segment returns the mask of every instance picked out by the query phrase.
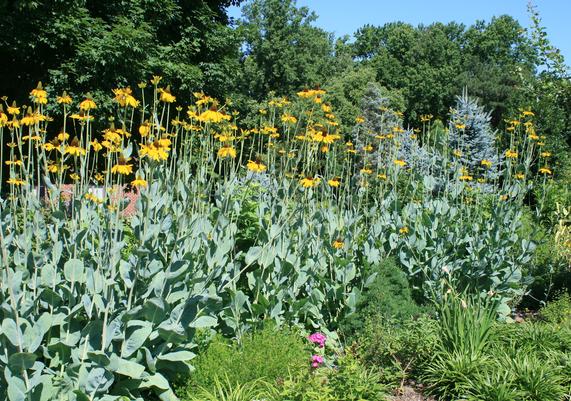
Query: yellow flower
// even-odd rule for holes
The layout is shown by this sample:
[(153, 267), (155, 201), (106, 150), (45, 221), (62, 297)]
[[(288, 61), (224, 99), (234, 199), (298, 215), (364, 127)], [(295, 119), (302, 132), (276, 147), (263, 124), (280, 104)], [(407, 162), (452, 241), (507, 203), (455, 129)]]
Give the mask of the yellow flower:
[(551, 155), (551, 152), (547, 152), (547, 151), (545, 152), (541, 152), (541, 154), (540, 155), (545, 158), (547, 158), (551, 157), (552, 153)]
[(97, 108), (97, 107), (94, 101), (89, 97), (88, 97), (80, 103), (79, 107), (81, 111), (89, 111), (89, 110)]
[(518, 152), (509, 149), (505, 151), (505, 157), (509, 159), (514, 159), (518, 157)]
[(385, 174), (379, 174), (378, 173), (377, 178), (384, 181), (385, 180), (387, 180), (387, 175)]
[(80, 147), (79, 144), (77, 137), (75, 137), (70, 144), (70, 145), (65, 147), (64, 152), (65, 154), (69, 154), (73, 156), (82, 156), (86, 155), (86, 150)]
[(337, 177), (336, 177), (329, 180), (328, 181), (329, 186), (334, 187), (339, 187), (341, 183), (339, 178)]
[(132, 173), (133, 169), (132, 165), (127, 163), (130, 160), (123, 158), (125, 157), (121, 156), (118, 161), (117, 164), (112, 167), (111, 172), (115, 174), (127, 175)]
[(257, 173), (264, 172), (267, 168), (264, 164), (258, 161), (255, 161), (249, 160), (247, 164), (247, 169), (250, 171)]
[(285, 113), (281, 116), (281, 121), (285, 124), (294, 124), (297, 122), (297, 118), (295, 116)]
[(147, 181), (140, 176), (137, 176), (135, 180), (131, 181), (131, 185), (134, 187), (147, 187), (148, 184)]
[(460, 130), (464, 130), (466, 127), (466, 125), (461, 123), (457, 123), (456, 122), (455, 127)]
[(406, 226), (404, 226), (400, 228), (399, 231), (400, 234), (408, 234), (409, 232), (409, 228)]
[(205, 123), (219, 123), (223, 121), (229, 121), (231, 118), (231, 116), (220, 112), (213, 108), (208, 110), (207, 110), (202, 113), (198, 116), (198, 120)]
[(41, 81), (37, 83), (37, 87), (30, 92), (30, 94), (34, 99), (37, 103), (46, 104), (47, 102), (47, 92), (43, 89)]
[(56, 97), (56, 102), (59, 104), (71, 104), (72, 102), (72, 98), (68, 95), (66, 91), (64, 91), (62, 95)]
[(138, 130), (141, 137), (145, 137), (149, 134), (150, 130), (150, 123), (147, 121), (145, 121), (139, 128), (139, 130)]
[(320, 178), (316, 177), (305, 177), (299, 181), (301, 185), (305, 188), (310, 188), (314, 187), (318, 185), (320, 181)]
[(223, 158), (229, 157), (234, 158), (236, 157), (236, 150), (232, 147), (221, 147), (218, 151), (217, 153), (218, 157)]
[(465, 174), (466, 175), (462, 175), (458, 178), (462, 181), (472, 181), (473, 179), (473, 177), (469, 175)]
[(176, 97), (171, 94), (170, 85), (169, 85), (165, 88), (159, 88), (158, 91), (160, 93), (160, 97), (159, 100), (166, 103), (172, 103), (176, 101)]
[(492, 161), (485, 159), (481, 161), (481, 165), (487, 168), (490, 168), (492, 165)]
[(361, 174), (367, 174), (367, 175), (372, 173), (372, 170), (368, 168), (364, 168), (360, 170)]
[(407, 164), (406, 163), (404, 160), (399, 160), (397, 159), (393, 161), (394, 164), (398, 166), (403, 167)]
[(105, 176), (101, 173), (99, 172), (95, 174), (94, 177), (97, 182), (103, 182), (105, 178)]
[(433, 115), (431, 114), (420, 115), (420, 121), (424, 123), (425, 122), (429, 122), (433, 117)]
[(6, 159), (5, 164), (11, 166), (9, 165), (22, 166), (23, 164), (24, 163), (20, 160), (7, 160)]
[(135, 108), (139, 106), (139, 101), (135, 99), (132, 95), (132, 91), (130, 87), (125, 88), (121, 88), (113, 89), (115, 96), (114, 100), (119, 103), (122, 108), (127, 106)]
[(102, 204), (104, 201), (104, 199), (100, 198), (95, 195), (91, 193), (86, 193), (84, 197), (88, 200), (93, 202), (97, 204)]
[(461, 157), (462, 156), (462, 152), (458, 149), (454, 149), (456, 150), (453, 150), (452, 154), (457, 157)]
[(364, 122), (366, 120), (363, 117), (359, 116), (360, 117), (356, 117), (355, 120), (356, 124), (360, 124)]
[(519, 180), (523, 180), (525, 177), (526, 176), (522, 173), (516, 173), (515, 176), (515, 178)]
[(156, 161), (165, 160), (168, 158), (168, 151), (170, 151), (170, 140), (157, 140), (147, 145), (141, 145), (139, 154), (142, 158), (146, 156)]
[(363, 151), (368, 152), (374, 151), (373, 150), (373, 146), (371, 145), (367, 145), (363, 147)]
[(162, 76), (153, 76), (153, 77), (150, 81), (153, 85), (157, 85), (162, 79)]
[(19, 115), (20, 113), (20, 109), (21, 108), (17, 107), (15, 100), (10, 107), (9, 105), (7, 108), (7, 113), (11, 115)]
[(13, 178), (9, 178), (6, 182), (11, 185), (20, 186), (24, 185), (25, 183), (26, 182), (20, 179), (16, 178), (11, 177)]
[(71, 175), (70, 173), (70, 178), (75, 181), (79, 181), (81, 177), (76, 173), (72, 173)]
[(535, 113), (530, 110), (523, 110), (522, 112), (522, 116), (535, 116)]
[(552, 173), (552, 171), (546, 166), (544, 167), (543, 167), (539, 169), (539, 173), (546, 175), (551, 175)]
[(332, 244), (333, 248), (338, 249), (342, 249), (344, 246), (344, 242), (342, 240), (338, 239), (336, 239)]
[(95, 152), (99, 152), (103, 147), (101, 143), (96, 139), (95, 139), (90, 143), (92, 147), (92, 148)]

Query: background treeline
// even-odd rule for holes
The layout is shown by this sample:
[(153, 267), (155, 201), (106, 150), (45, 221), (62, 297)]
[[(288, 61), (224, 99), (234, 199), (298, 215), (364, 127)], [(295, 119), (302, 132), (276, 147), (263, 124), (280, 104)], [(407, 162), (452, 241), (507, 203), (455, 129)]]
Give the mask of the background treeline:
[[(406, 124), (417, 127), (420, 115), (429, 114), (444, 121), (455, 98), (465, 88), (492, 112), (494, 126), (500, 128), (523, 108), (530, 108), (536, 113), (540, 133), (548, 137), (561, 166), (571, 142), (571, 87), (567, 68), (558, 50), (550, 44), (537, 12), (530, 7), (531, 29), (526, 29), (511, 16), (499, 16), (487, 22), (479, 21), (470, 26), (454, 23), (413, 26), (399, 21), (378, 26), (365, 25), (350, 37), (335, 38), (333, 34), (315, 26), (316, 14), (304, 7), (297, 7), (295, 0), (66, 0), (0, 0), (0, 86), (2, 94), (25, 103), (23, 85), (31, 85), (40, 80), (47, 84), (50, 95), (60, 94), (64, 89), (79, 97), (88, 92), (104, 105), (112, 88), (129, 85), (134, 86), (156, 73), (175, 87), (180, 98), (190, 97), (193, 91), (202, 91), (217, 98), (232, 100), (245, 116), (257, 111), (257, 103), (271, 95), (289, 95), (303, 88), (321, 86), (329, 91), (329, 99), (347, 129), (360, 112), (359, 103), (368, 82), (374, 82), (383, 87), (397, 108), (403, 111)], [(243, 5), (242, 19), (234, 22), (227, 14), (230, 5)]]

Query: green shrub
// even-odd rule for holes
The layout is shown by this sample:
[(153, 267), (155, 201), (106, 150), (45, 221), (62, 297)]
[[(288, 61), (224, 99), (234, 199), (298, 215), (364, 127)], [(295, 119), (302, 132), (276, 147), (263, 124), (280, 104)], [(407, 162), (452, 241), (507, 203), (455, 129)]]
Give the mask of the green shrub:
[(261, 399), (269, 394), (271, 394), (275, 391), (269, 383), (260, 380), (256, 380), (242, 384), (235, 383), (233, 384), (227, 380), (222, 382), (216, 378), (215, 380), (213, 389), (201, 388), (193, 395), (189, 396), (189, 401), (251, 401), (257, 399)]
[(369, 320), (357, 346), (357, 352), (360, 358), (366, 364), (374, 366), (380, 371), (383, 382), (389, 384), (398, 384), (410, 375), (418, 374), (422, 366), (431, 359), (439, 340), (437, 323), (427, 316), (396, 323), (388, 319), (373, 319)]
[(541, 309), (541, 317), (550, 323), (559, 324), (567, 324), (571, 325), (571, 295), (563, 293), (559, 295), (557, 299), (549, 303)]
[(381, 382), (381, 375), (374, 369), (366, 368), (352, 353), (338, 358), (335, 368), (323, 368), (305, 375), (296, 377), (289, 377), (278, 390), (280, 394), (275, 401), (377, 401), (386, 399), (386, 388)]
[(217, 382), (227, 382), (233, 385), (238, 384), (245, 385), (253, 380), (262, 379), (270, 383), (274, 383), (286, 377), (291, 373), (296, 374), (308, 369), (309, 365), (310, 351), (306, 342), (302, 336), (291, 329), (282, 328), (278, 331), (272, 325), (268, 325), (261, 330), (247, 334), (242, 339), (242, 343), (231, 342), (220, 336), (216, 336), (209, 345), (207, 349), (194, 360), (195, 371), (191, 374), (181, 393), (189, 395), (193, 394), (197, 388), (204, 388), (210, 391), (218, 387)]
[(357, 312), (348, 316), (340, 325), (340, 329), (342, 333), (349, 337), (354, 336), (362, 331), (367, 321), (373, 319), (386, 318), (398, 321), (403, 321), (427, 312), (431, 309), (426, 306), (420, 306), (413, 298), (408, 279), (407, 274), (400, 269), (394, 258), (386, 258), (380, 263), (370, 268), (368, 274), (376, 274), (374, 281), (363, 293), (361, 298), (357, 306)]

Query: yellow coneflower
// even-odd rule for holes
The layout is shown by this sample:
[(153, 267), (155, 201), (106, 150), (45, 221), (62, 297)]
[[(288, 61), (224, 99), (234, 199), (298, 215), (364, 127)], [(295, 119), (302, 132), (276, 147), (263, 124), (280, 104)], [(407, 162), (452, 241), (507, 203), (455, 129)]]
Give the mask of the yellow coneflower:
[(17, 186), (21, 186), (25, 184), (25, 181), (22, 180), (17, 178), (11, 177), (6, 182), (11, 185)]
[(72, 103), (72, 98), (68, 95), (66, 91), (64, 91), (61, 96), (57, 96), (56, 98), (56, 102), (59, 104), (63, 104), (67, 105)]
[(404, 160), (401, 160), (397, 159), (393, 161), (394, 164), (398, 166), (403, 167), (407, 164), (406, 163)]
[(235, 158), (237, 154), (236, 150), (232, 147), (221, 147), (218, 151), (217, 153), (218, 157), (223, 158), (228, 158), (226, 157)]
[(364, 122), (366, 120), (363, 117), (359, 116), (355, 118), (355, 120), (356, 124), (360, 124)]
[(92, 140), (90, 144), (91, 144), (92, 149), (96, 152), (99, 152), (103, 147), (101, 143), (96, 139)]
[(170, 140), (157, 140), (147, 145), (141, 145), (139, 153), (140, 157), (148, 157), (156, 161), (166, 160), (168, 157), (168, 153), (170, 150)]
[(508, 197), (507, 195), (501, 195), (499, 198), (500, 201), (507, 201)]
[(79, 146), (79, 142), (76, 136), (74, 138), (69, 145), (65, 147), (64, 152), (65, 154), (69, 154), (73, 156), (82, 156), (86, 155), (86, 150)]
[(81, 111), (88, 111), (97, 108), (97, 106), (90, 96), (88, 95), (79, 105), (79, 107)]
[(7, 113), (11, 115), (19, 115), (20, 113), (20, 109), (21, 108), (17, 107), (15, 100), (10, 107), (9, 105), (7, 108)]
[(70, 173), (70, 178), (74, 181), (79, 181), (81, 177), (80, 176), (80, 175), (76, 173), (72, 173), (71, 175)]
[(293, 124), (297, 123), (297, 118), (291, 114), (285, 113), (281, 116), (281, 121), (285, 124)]
[(338, 250), (343, 248), (344, 246), (344, 242), (341, 240), (339, 239), (337, 239), (332, 242), (332, 247)]
[(5, 163), (7, 165), (22, 166), (23, 164), (22, 160), (6, 160)]
[(372, 174), (372, 169), (368, 168), (362, 168), (360, 171), (361, 174), (366, 174), (364, 175)]
[(525, 174), (521, 173), (516, 173), (515, 176), (515, 178), (519, 180), (523, 180), (525, 178)]
[(215, 108), (211, 108), (211, 109), (205, 111), (200, 114), (197, 118), (200, 122), (209, 123), (219, 123), (225, 121), (229, 121), (231, 118), (231, 116), (220, 112)]
[(93, 202), (97, 204), (102, 204), (104, 201), (104, 199), (98, 197), (92, 193), (86, 193), (84, 197), (88, 200)]
[(149, 186), (148, 185), (147, 181), (140, 176), (137, 176), (135, 180), (131, 181), (131, 185), (136, 188), (145, 187)]
[(456, 122), (455, 127), (460, 130), (464, 130), (466, 128), (466, 124), (458, 123), (457, 124)]
[(425, 114), (420, 116), (420, 121), (424, 123), (432, 120), (433, 116), (432, 114)]
[(138, 131), (141, 137), (147, 137), (150, 132), (151, 126), (150, 128), (150, 123), (147, 121), (146, 121), (140, 126)]
[(258, 161), (255, 161), (249, 160), (247, 164), (247, 169), (250, 171), (257, 173), (264, 172), (267, 168), (264, 164)]
[(542, 152), (540, 153), (541, 157), (548, 158), (552, 156), (551, 152), (550, 152), (544, 151), (546, 152)]
[(487, 168), (490, 168), (492, 165), (492, 161), (485, 159), (481, 161), (481, 165)]
[(304, 188), (311, 188), (317, 186), (320, 182), (320, 178), (316, 177), (304, 177), (306, 178), (302, 178), (299, 182)]
[(521, 114), (523, 115), (521, 116), (535, 116), (535, 113), (530, 110), (523, 110)]
[(328, 185), (335, 188), (340, 186), (341, 182), (339, 178), (337, 177), (328, 180)]
[(473, 177), (469, 175), (465, 174), (463, 175), (462, 175), (458, 178), (462, 181), (472, 181), (473, 179)]
[(408, 234), (409, 232), (409, 228), (406, 226), (404, 226), (400, 228), (399, 231), (400, 234)]
[(374, 149), (372, 145), (367, 145), (363, 147), (363, 151), (366, 152), (370, 152), (374, 150), (372, 149)]
[(546, 175), (550, 175), (552, 174), (552, 170), (551, 170), (546, 166), (543, 167), (539, 169), (539, 173)]
[(159, 100), (166, 103), (172, 103), (176, 101), (176, 97), (175, 96), (171, 94), (170, 85), (169, 85), (165, 88), (159, 88), (158, 91), (160, 93), (160, 97)]
[(505, 157), (509, 159), (514, 159), (518, 157), (518, 152), (509, 149), (505, 151)]
[(385, 180), (387, 180), (387, 175), (385, 174), (379, 174), (378, 173), (377, 178), (384, 181)]
[(115, 96), (114, 100), (122, 107), (127, 107), (137, 108), (139, 105), (139, 101), (135, 99), (132, 95), (132, 91), (130, 87), (124, 88), (118, 88), (112, 90)]
[(95, 180), (98, 182), (103, 182), (105, 178), (105, 175), (100, 172), (97, 172), (94, 176)]
[(127, 175), (132, 173), (133, 169), (132, 165), (127, 162), (130, 160), (123, 158), (125, 157), (121, 156), (116, 164), (112, 167), (111, 172), (115, 174)]
[(456, 150), (453, 150), (452, 154), (456, 157), (460, 157), (462, 156), (462, 152), (458, 149), (454, 149)]
[(70, 136), (70, 135), (62, 131), (62, 132), (59, 133), (57, 137), (56, 137), (59, 142), (64, 142), (68, 140)]

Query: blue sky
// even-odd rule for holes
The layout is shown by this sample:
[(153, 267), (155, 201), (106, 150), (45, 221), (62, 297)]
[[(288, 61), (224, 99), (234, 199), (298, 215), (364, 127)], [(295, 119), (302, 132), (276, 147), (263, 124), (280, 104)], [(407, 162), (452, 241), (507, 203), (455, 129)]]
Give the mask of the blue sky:
[[(298, 0), (297, 5), (306, 6), (316, 12), (319, 17), (315, 24), (328, 31), (333, 32), (338, 36), (350, 35), (365, 24), (382, 25), (387, 22), (402, 21), (416, 25), (421, 23), (428, 24), (438, 21), (443, 22), (457, 21), (469, 25), (478, 20), (489, 20), (494, 16), (508, 14), (519, 20), (523, 26), (529, 26), (529, 19), (527, 13), (527, 0)], [(537, 6), (550, 39), (553, 44), (562, 50), (567, 65), (571, 64), (571, 0), (534, 0)], [(229, 13), (237, 18), (241, 13), (234, 7)]]

